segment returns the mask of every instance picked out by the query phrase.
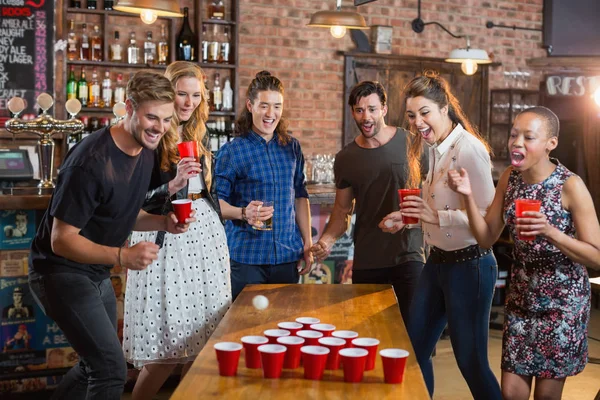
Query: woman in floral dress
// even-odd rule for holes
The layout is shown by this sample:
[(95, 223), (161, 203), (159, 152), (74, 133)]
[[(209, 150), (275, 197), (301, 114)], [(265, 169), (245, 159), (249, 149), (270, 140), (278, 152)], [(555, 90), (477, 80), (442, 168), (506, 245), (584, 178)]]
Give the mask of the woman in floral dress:
[[(582, 180), (549, 155), (558, 143), (559, 120), (552, 111), (544, 107), (534, 107), (523, 112), (516, 118), (510, 134), (509, 145), (512, 166), (505, 171), (498, 184), (494, 200), (485, 218), (477, 210), (472, 199), (468, 175), (465, 170), (449, 172), (449, 185), (464, 196), (471, 229), (482, 247), (493, 244), (507, 223), (515, 243), (510, 291), (506, 303), (506, 320), (504, 329), (502, 359), (502, 390), (504, 399), (529, 399), (534, 377), (535, 381), (534, 399), (560, 399), (566, 378), (581, 373), (587, 362), (587, 329), (590, 313), (590, 286), (586, 267), (600, 269), (600, 228), (591, 196)], [(515, 216), (515, 199), (541, 199), (541, 212), (525, 212), (521, 218)]]

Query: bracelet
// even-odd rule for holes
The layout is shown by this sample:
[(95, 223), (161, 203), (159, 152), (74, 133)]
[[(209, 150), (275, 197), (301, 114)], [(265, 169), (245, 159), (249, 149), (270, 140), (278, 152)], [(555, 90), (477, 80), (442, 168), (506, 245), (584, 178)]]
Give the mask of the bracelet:
[(119, 247), (118, 252), (118, 260), (119, 264), (118, 265), (122, 267), (121, 257), (121, 253), (123, 248), (121, 247)]
[(248, 220), (246, 216), (246, 207), (242, 207), (241, 210), (241, 219), (246, 222), (248, 221)]

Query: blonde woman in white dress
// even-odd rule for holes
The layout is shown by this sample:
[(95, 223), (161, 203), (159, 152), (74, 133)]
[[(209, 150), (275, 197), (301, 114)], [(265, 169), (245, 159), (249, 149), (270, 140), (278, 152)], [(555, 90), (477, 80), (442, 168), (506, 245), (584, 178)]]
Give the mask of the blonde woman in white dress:
[[(207, 92), (203, 82), (203, 72), (197, 64), (179, 61), (169, 65), (165, 74), (174, 85), (176, 94), (174, 123), (171, 130), (163, 139), (157, 151), (154, 171), (145, 206), (148, 212), (163, 214), (172, 209), (171, 199), (192, 198), (197, 221), (191, 224), (187, 234), (173, 235), (163, 232), (134, 232), (131, 241), (132, 245), (140, 241), (153, 241), (161, 246), (158, 259), (144, 271), (128, 271), (123, 334), (123, 348), (126, 359), (141, 371), (133, 391), (133, 399), (152, 399), (178, 364), (183, 364), (182, 373), (183, 377), (230, 306), (231, 296), (229, 253), (217, 199), (210, 194), (211, 180), (211, 154), (204, 144), (206, 133), (205, 123), (208, 117)], [(180, 159), (176, 143), (195, 140), (199, 146), (200, 163), (191, 158)]]

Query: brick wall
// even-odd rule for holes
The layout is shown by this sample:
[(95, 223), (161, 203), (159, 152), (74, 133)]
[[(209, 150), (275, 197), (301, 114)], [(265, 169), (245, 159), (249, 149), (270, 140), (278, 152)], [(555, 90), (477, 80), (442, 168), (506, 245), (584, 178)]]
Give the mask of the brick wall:
[[(290, 128), (299, 139), (306, 154), (331, 152), (335, 153), (342, 146), (343, 58), (335, 52), (352, 50), (355, 46), (348, 34), (343, 39), (333, 39), (328, 29), (306, 27), (312, 13), (321, 10), (335, 10), (335, 0), (240, 0), (240, 99), (244, 98), (246, 88), (256, 72), (265, 69), (280, 77), (286, 87), (285, 114), (290, 120)], [(526, 68), (526, 59), (546, 56), (541, 46), (542, 32), (515, 31), (508, 29), (487, 29), (484, 24), (489, 20), (507, 25), (542, 28), (542, 0), (515, 0), (509, 1), (483, 0), (422, 0), (421, 17), (425, 22), (438, 21), (456, 34), (470, 34), (472, 47), (485, 49), (502, 67), (492, 69), (490, 88), (503, 87), (503, 69)], [(410, 24), (417, 15), (417, 0), (381, 0), (354, 8), (352, 0), (342, 0), (343, 10), (356, 10), (365, 17), (367, 25), (391, 25), (393, 29), (393, 53), (444, 58), (453, 48), (464, 47), (464, 40), (453, 38), (435, 26), (427, 26), (422, 34), (413, 33)], [(531, 86), (536, 87), (540, 76), (534, 75)]]

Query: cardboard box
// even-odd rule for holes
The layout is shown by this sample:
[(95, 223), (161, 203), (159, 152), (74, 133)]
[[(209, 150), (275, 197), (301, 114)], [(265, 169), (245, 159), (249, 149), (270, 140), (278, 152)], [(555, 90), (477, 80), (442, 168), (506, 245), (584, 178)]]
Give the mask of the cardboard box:
[(382, 54), (392, 54), (392, 40), (393, 30), (392, 26), (375, 25), (371, 27), (371, 34), (372, 46), (375, 53)]

